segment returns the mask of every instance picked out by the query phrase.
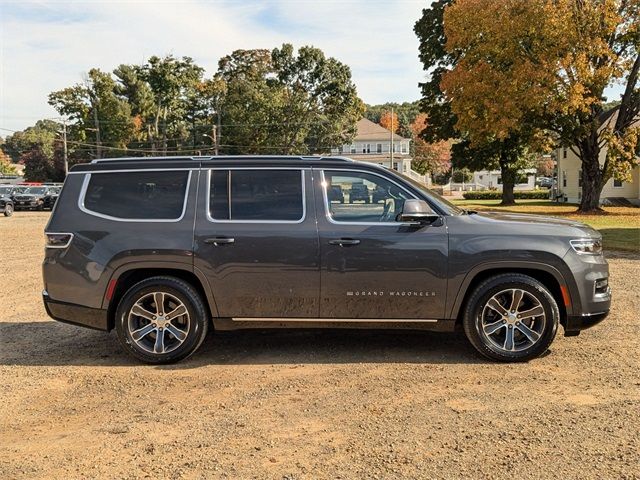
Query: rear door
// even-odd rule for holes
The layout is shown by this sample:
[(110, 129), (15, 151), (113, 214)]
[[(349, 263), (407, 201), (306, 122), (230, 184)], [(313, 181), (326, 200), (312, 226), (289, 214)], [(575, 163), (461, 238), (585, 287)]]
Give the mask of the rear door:
[(195, 266), (205, 273), (211, 285), (220, 316), (239, 319), (268, 318), (316, 318), (319, 313), (319, 250), (312, 183), (311, 169), (292, 167), (275, 168), (255, 167), (216, 167), (203, 169), (200, 178), (200, 200), (198, 210), (195, 233)]
[[(433, 320), (444, 318), (447, 278), (448, 237), (445, 223), (441, 220), (431, 225), (418, 228), (404, 225), (397, 220), (405, 199), (416, 197), (399, 183), (383, 173), (350, 168), (314, 170), (321, 260), (321, 296), (320, 317), (342, 319), (400, 319)], [(336, 200), (338, 187), (343, 193), (343, 201)], [(361, 192), (368, 192), (364, 198)]]

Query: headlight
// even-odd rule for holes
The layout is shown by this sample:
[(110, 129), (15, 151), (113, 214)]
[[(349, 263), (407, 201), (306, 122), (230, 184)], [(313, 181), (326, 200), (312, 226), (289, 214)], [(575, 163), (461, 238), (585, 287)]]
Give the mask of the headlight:
[(598, 255), (602, 253), (602, 244), (601, 239), (575, 239), (570, 241), (572, 248), (579, 254)]

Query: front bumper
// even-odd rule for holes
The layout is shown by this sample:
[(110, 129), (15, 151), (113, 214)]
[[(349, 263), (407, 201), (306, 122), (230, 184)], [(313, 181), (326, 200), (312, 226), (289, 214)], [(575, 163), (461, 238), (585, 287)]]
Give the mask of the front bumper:
[(107, 310), (97, 309), (75, 304), (53, 300), (49, 296), (46, 290), (42, 292), (45, 309), (48, 315), (55, 320), (62, 322), (94, 329), (108, 331), (108, 319)]
[(564, 336), (577, 336), (581, 331), (592, 327), (604, 320), (609, 315), (609, 309), (602, 312), (579, 315), (570, 315), (567, 317)]

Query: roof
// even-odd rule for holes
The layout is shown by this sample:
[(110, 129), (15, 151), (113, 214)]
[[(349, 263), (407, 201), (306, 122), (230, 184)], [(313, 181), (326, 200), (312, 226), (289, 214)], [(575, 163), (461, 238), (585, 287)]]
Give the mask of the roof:
[[(365, 118), (363, 118), (357, 122), (357, 134), (353, 141), (360, 141), (389, 140), (391, 135), (391, 131)], [(393, 134), (394, 141), (399, 140), (409, 140), (396, 134)]]

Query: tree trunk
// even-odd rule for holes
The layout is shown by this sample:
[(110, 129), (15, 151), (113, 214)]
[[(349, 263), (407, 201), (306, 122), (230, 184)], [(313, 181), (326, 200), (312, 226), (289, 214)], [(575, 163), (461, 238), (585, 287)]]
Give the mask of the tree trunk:
[(583, 213), (600, 213), (603, 211), (600, 207), (600, 195), (604, 184), (603, 179), (604, 173), (599, 161), (600, 151), (598, 140), (597, 132), (593, 132), (588, 138), (578, 144), (581, 161), (581, 166), (582, 170), (581, 174), (582, 192), (581, 201), (578, 212)]
[(513, 171), (509, 164), (507, 159), (500, 158), (500, 164), (502, 183), (502, 199), (500, 205), (505, 206), (511, 206), (516, 204), (514, 194), (514, 186), (517, 173)]

